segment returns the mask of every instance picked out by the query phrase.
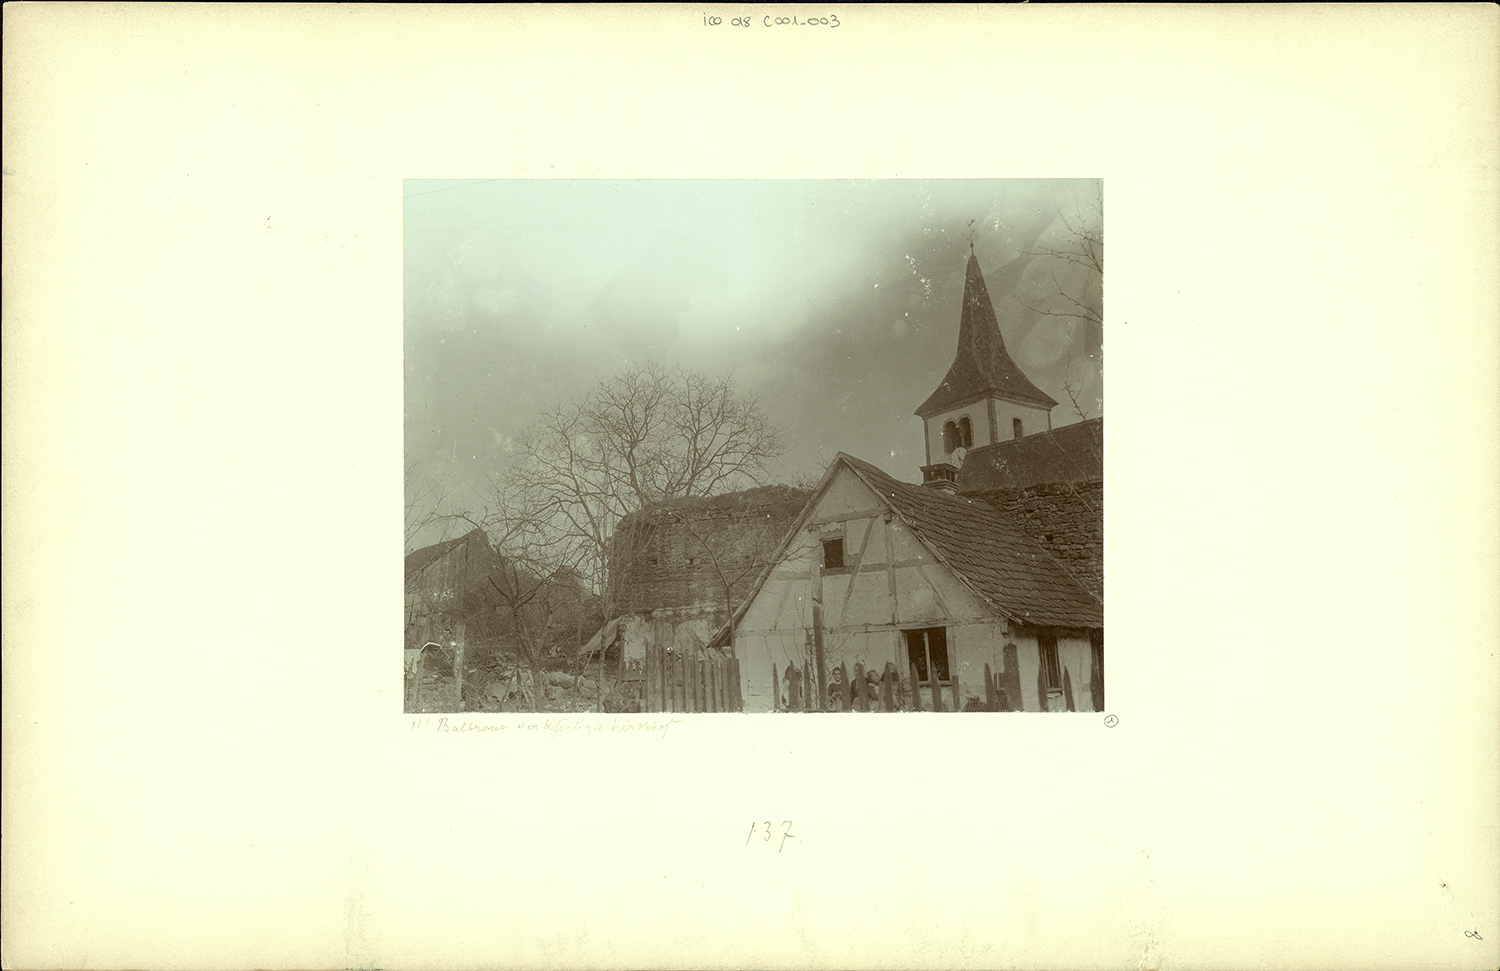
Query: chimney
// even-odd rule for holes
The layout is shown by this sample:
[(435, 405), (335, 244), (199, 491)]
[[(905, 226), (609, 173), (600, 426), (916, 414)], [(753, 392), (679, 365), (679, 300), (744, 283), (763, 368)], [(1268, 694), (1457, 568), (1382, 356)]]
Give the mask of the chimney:
[(958, 466), (945, 462), (922, 467), (923, 479), (923, 486), (935, 489), (954, 496), (958, 494), (956, 479), (958, 472)]

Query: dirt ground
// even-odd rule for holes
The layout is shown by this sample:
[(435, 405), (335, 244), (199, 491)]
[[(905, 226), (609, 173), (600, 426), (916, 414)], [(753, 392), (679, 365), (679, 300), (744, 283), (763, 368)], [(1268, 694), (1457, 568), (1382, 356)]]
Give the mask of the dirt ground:
[(464, 705), (460, 708), (455, 699), (453, 671), (432, 670), (438, 665), (431, 665), (422, 677), (419, 691), (414, 678), (407, 676), (406, 707), (407, 713), (451, 713), (459, 711), (574, 713), (641, 710), (627, 687), (605, 678), (602, 697), (597, 671), (592, 668), (579, 677), (562, 671), (546, 671), (547, 686), (543, 697), (536, 699), (529, 674), (524, 671), (517, 677), (515, 669), (486, 672), (471, 672), (466, 680)]

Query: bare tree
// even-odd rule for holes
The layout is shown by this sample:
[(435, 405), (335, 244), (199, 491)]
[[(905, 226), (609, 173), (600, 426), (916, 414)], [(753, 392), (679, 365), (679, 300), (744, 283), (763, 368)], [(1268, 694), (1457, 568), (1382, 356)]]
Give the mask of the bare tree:
[(646, 365), (602, 381), (578, 400), (552, 404), (520, 439), (520, 460), (505, 476), (504, 490), (533, 508), (553, 532), (588, 552), (578, 567), (609, 601), (613, 601), (607, 554), (614, 531), (626, 515), (650, 505), (679, 498), (706, 496), (760, 482), (781, 452), (780, 437), (754, 396), (738, 394), (730, 376), (714, 377), (685, 369)]
[(754, 397), (737, 394), (731, 379), (648, 364), (606, 379), (576, 400), (553, 403), (519, 439), (518, 462), (490, 477), (488, 494), (478, 508), (444, 514), (446, 519), (484, 529), (497, 558), (486, 579), (489, 606), (504, 618), (506, 636), (530, 670), (540, 696), (547, 692), (541, 664), (571, 629), (576, 638), (582, 615), (593, 612), (582, 600), (602, 595), (605, 620), (613, 615), (614, 592), (608, 556), (612, 541), (617, 550), (633, 551), (637, 545), (613, 534), (632, 512), (675, 499), (707, 496), (758, 481), (780, 454), (779, 436)]
[(494, 554), (475, 608), (497, 613), (503, 639), (513, 644), (532, 677), (536, 702), (548, 696), (542, 661), (555, 650), (566, 629), (577, 629), (593, 598), (581, 567), (587, 562), (591, 549), (577, 537), (560, 530), (545, 498), (501, 479), (494, 479), (490, 506), (479, 516), (461, 512), (453, 517), (484, 529), (492, 544)]
[[(1103, 262), (1102, 188), (1096, 188), (1096, 195), (1087, 201), (1075, 195), (1071, 209), (1054, 203), (1063, 229), (1058, 245), (1044, 245), (1029, 254), (1046, 259), (1046, 272), (1053, 286), (1040, 299), (1028, 301), (1017, 294), (1012, 295), (1022, 306), (1040, 316), (1077, 321), (1084, 329), (1084, 347), (1089, 358), (1102, 353), (1103, 308), (1102, 301)], [(1063, 387), (1077, 415), (1085, 419), (1091, 417), (1078, 399), (1085, 382), (1073, 379), (1075, 358), (1069, 360)]]

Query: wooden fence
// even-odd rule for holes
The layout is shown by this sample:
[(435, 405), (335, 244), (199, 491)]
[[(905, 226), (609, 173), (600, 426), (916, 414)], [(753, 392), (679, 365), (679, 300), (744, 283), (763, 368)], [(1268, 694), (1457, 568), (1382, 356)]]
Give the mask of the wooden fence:
[[(802, 712), (817, 711), (959, 711), (963, 698), (958, 681), (919, 683), (898, 674), (894, 662), (887, 662), (881, 672), (865, 670), (861, 662), (856, 662), (852, 674), (844, 663), (832, 671), (828, 682), (826, 703), (819, 704), (816, 672), (811, 660), (804, 665), (788, 665), (783, 671), (772, 665), (773, 706), (776, 711)], [(985, 664), (985, 700), (981, 705), (970, 704), (962, 710), (1007, 711), (1015, 710), (1002, 685), (1002, 680)]]
[(718, 648), (691, 647), (679, 650), (656, 645), (648, 645), (645, 654), (643, 697), (643, 709), (649, 712), (737, 712), (743, 710), (739, 661)]

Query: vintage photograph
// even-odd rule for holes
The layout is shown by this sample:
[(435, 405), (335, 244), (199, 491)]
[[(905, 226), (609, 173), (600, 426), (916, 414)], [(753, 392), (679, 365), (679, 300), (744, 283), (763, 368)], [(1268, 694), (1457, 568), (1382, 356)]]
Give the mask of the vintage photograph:
[(1106, 710), (1103, 605), (1103, 185), (1101, 180), (561, 181), (492, 179), (404, 183), (405, 710), (409, 712), (1100, 712)]

